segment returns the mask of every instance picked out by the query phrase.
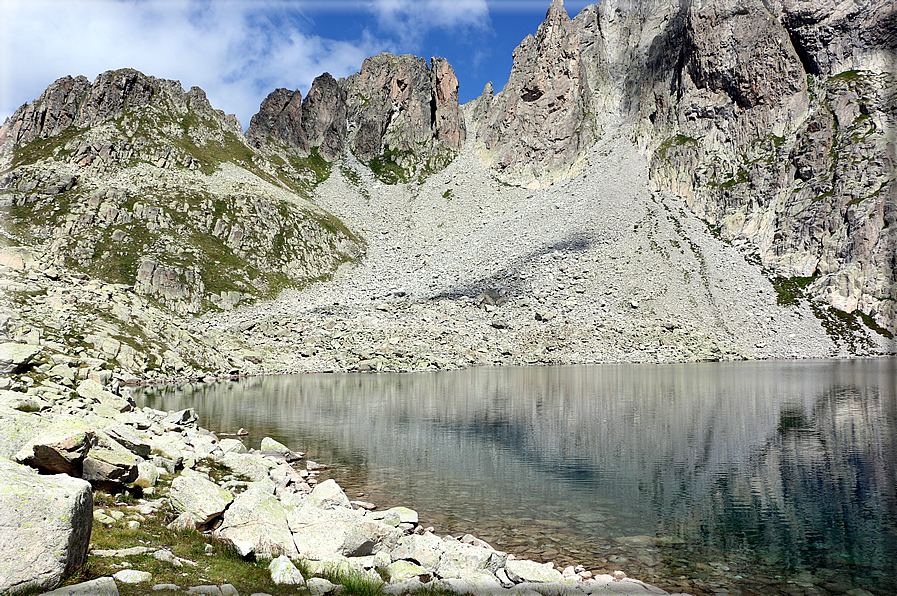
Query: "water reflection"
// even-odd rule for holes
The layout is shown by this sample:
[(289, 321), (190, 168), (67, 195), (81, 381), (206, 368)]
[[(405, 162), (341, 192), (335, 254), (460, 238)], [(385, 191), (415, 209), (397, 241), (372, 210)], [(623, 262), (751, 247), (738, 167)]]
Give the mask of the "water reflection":
[(860, 587), (881, 594), (897, 593), (897, 451), (896, 360), (720, 363), (665, 366), (606, 366), (485, 368), (443, 373), (355, 375), (305, 375), (257, 378), (205, 385), (148, 388), (142, 401), (159, 409), (195, 407), (204, 426), (220, 431), (249, 430), (252, 447), (266, 434), (337, 466), (340, 484), (384, 505), (405, 503), (444, 532), (472, 531), (501, 548), (560, 563), (580, 562), (597, 569), (623, 568), (635, 576), (695, 592), (713, 593), (739, 585), (742, 593), (829, 594)]

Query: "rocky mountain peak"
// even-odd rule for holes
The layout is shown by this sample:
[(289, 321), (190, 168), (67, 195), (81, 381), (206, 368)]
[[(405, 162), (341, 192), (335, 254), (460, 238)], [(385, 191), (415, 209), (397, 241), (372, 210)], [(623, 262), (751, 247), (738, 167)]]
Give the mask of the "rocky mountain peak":
[(334, 217), (304, 200), (310, 188), (326, 174), (324, 164), (295, 158), (290, 163), (270, 161), (257, 148), (273, 136), (299, 151), (308, 149), (301, 123), (301, 95), (281, 88), (268, 96), (251, 127), (255, 146), (246, 146), (239, 121), (210, 106), (205, 93), (196, 86), (185, 92), (179, 82), (152, 77), (130, 69), (101, 73), (91, 85), (85, 77), (65, 77), (51, 84), (38, 100), (21, 107), (4, 125), (0, 165), (0, 207), (3, 211), (0, 246), (31, 240), (40, 259), (54, 266), (125, 285), (178, 313), (197, 313), (212, 308), (228, 308), (240, 301), (273, 294), (277, 288), (320, 276), (358, 253), (361, 243)]
[(332, 162), (344, 152), (348, 130), (347, 115), (348, 111), (346, 90), (327, 72), (315, 79), (307, 96), (302, 105), (302, 125), (311, 147), (318, 148), (320, 156), (327, 161)]
[(432, 58), (429, 66), (426, 60), (410, 55), (396, 56), (384, 53), (365, 59), (359, 72), (344, 80), (336, 81), (328, 72), (316, 78), (306, 98), (302, 100), (298, 91), (276, 90), (265, 99), (246, 132), (248, 140), (256, 149), (279, 152), (269, 141), (274, 141), (301, 156), (307, 156), (312, 149), (327, 162), (332, 162), (349, 150), (386, 182), (395, 182), (408, 179), (415, 172), (441, 170), (461, 148), (466, 137), (466, 127), (458, 99), (458, 80), (451, 65), (443, 58)]
[(445, 167), (461, 148), (466, 137), (466, 128), (458, 100), (458, 80), (450, 64), (442, 58), (432, 58), (430, 66), (424, 59), (409, 55), (396, 56), (384, 53), (365, 59), (360, 71), (346, 79), (345, 86), (347, 92), (350, 146), (353, 153), (388, 181), (407, 179), (416, 172), (439, 170)]
[(561, 1), (555, 0), (550, 5), (545, 20), (539, 27), (535, 36), (527, 36), (515, 50), (513, 66), (507, 85), (494, 99), (482, 125), (478, 128), (477, 145), (485, 162), (492, 164), (507, 180), (536, 184), (547, 184), (575, 167), (580, 152), (596, 139), (595, 121), (589, 114), (591, 95), (585, 66), (582, 62), (579, 37)]
[[(0, 132), (0, 165), (13, 158), (13, 147), (21, 148), (38, 139), (62, 138), (64, 132), (71, 137), (81, 130), (102, 125), (110, 125), (116, 128), (118, 136), (128, 137), (129, 125), (137, 127), (131, 134), (140, 128), (141, 121), (156, 124), (160, 118), (167, 121), (196, 121), (198, 125), (192, 132), (201, 144), (209, 134), (218, 138), (225, 133), (242, 138), (242, 129), (235, 116), (212, 108), (202, 90), (195, 87), (186, 93), (179, 82), (151, 77), (132, 69), (122, 69), (101, 73), (91, 84), (86, 77), (63, 77), (51, 84), (38, 99), (19, 108), (4, 124)], [(147, 127), (144, 132), (153, 138), (164, 132), (162, 128)]]
[(302, 125), (302, 97), (299, 91), (291, 91), (284, 88), (278, 88), (267, 96), (260, 106), (260, 111), (252, 117), (251, 121), (246, 133), (246, 137), (249, 144), (256, 148), (260, 148), (267, 143), (269, 137), (282, 141), (289, 147), (297, 150), (303, 154), (307, 154), (309, 149), (309, 143)]

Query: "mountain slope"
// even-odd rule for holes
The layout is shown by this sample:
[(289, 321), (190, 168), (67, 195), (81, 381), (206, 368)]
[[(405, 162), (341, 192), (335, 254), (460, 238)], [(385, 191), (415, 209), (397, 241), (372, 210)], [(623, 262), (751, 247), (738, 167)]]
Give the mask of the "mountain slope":
[(605, 1), (570, 19), (561, 0), (552, 0), (544, 24), (518, 48), (507, 87), (459, 107), (455, 74), (445, 60), (383, 54), (369, 58), (352, 78), (318, 77), (307, 96), (282, 88), (268, 95), (244, 136), (236, 120), (212, 108), (201, 91), (127, 70), (56, 81), (39, 99), (23, 107), (0, 128), (0, 332), (8, 339), (42, 344), (57, 358), (135, 378), (309, 370), (421, 370), (485, 364), (678, 361), (894, 354), (895, 277), (894, 73), (887, 69), (891, 38), (875, 29), (890, 22), (880, 0), (826, 18), (805, 3), (741, 2)]
[[(518, 46), (509, 84), (491, 99), (479, 99), (480, 148), (488, 162), (505, 181), (543, 187), (579, 168), (593, 131), (624, 126), (651, 160), (651, 187), (683, 196), (689, 207), (747, 253), (756, 256), (772, 274), (801, 284), (816, 299), (893, 332), (897, 331), (897, 235), (897, 171), (894, 158), (894, 132), (897, 128), (897, 14), (888, 0), (866, 0), (835, 9), (835, 3), (741, 1), (701, 2), (608, 0), (586, 8), (571, 21), (560, 0), (553, 0), (542, 27)], [(560, 68), (554, 77), (539, 75)], [(560, 126), (558, 117), (572, 118)]]
[(308, 161), (304, 178), (290, 178), (274, 165), (262, 161), (244, 144), (237, 120), (212, 109), (198, 87), (185, 93), (176, 82), (160, 80), (132, 71), (105, 72), (92, 84), (82, 77), (58, 80), (36, 101), (19, 109), (2, 131), (6, 167), (0, 183), (6, 243), (22, 243), (36, 248), (46, 262), (120, 283), (134, 284), (137, 293), (154, 297), (176, 312), (196, 313), (215, 305), (231, 305), (241, 297), (273, 296), (284, 286), (321, 277), (339, 263), (359, 255), (359, 241), (335, 219), (304, 199), (327, 164)]
[[(246, 145), (237, 119), (212, 108), (198, 87), (185, 93), (177, 82), (153, 78), (132, 70), (104, 72), (92, 83), (83, 77), (67, 77), (53, 83), (39, 99), (20, 108), (0, 129), (0, 248), (26, 272), (33, 267), (51, 274), (24, 282), (40, 295), (62, 290), (58, 278), (77, 284), (78, 276), (97, 280), (111, 304), (113, 295), (126, 307), (111, 310), (76, 288), (68, 288), (73, 300), (63, 302), (69, 313), (45, 312), (38, 319), (16, 325), (13, 335), (46, 327), (58, 315), (64, 318), (46, 336), (59, 343), (89, 348), (97, 358), (109, 358), (125, 369), (160, 368), (173, 372), (191, 361), (199, 369), (240, 367), (241, 362), (229, 363), (203, 342), (178, 340), (182, 334), (164, 332), (177, 324), (178, 316), (231, 307), (248, 300), (274, 296), (282, 289), (328, 276), (337, 265), (363, 253), (363, 242), (334, 217), (306, 199), (328, 171), (330, 164), (314, 158), (295, 158), (289, 169), (263, 159)], [(121, 356), (121, 348), (102, 350), (107, 338), (128, 347)], [(17, 295), (13, 304), (33, 303), (27, 296)], [(15, 321), (23, 312), (15, 306), (10, 314)]]

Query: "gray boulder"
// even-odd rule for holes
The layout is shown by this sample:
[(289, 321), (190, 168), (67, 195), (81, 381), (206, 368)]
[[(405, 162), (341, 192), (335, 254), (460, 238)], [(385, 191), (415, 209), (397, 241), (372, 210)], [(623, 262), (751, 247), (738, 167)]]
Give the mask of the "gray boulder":
[(237, 546), (248, 543), (252, 545), (252, 552), (274, 555), (284, 555), (295, 559), (298, 555), (288, 523), (286, 510), (274, 494), (274, 484), (268, 481), (250, 484), (244, 492), (237, 496), (224, 513), (221, 525), (215, 532), (218, 537), (229, 540)]
[(152, 575), (148, 572), (130, 569), (124, 569), (114, 574), (113, 577), (118, 582), (129, 584), (134, 584), (147, 582), (152, 579)]
[(28, 441), (13, 457), (16, 462), (40, 469), (46, 472), (81, 476), (83, 462), (88, 452), (96, 441), (95, 433), (77, 417), (59, 416), (52, 421), (48, 427), (41, 430), (40, 434)]
[(270, 470), (277, 467), (276, 464), (265, 458), (254, 453), (241, 453), (231, 452), (225, 454), (220, 462), (235, 474), (247, 477), (250, 480), (255, 482), (268, 480)]
[(131, 410), (134, 404), (133, 401), (121, 397), (107, 390), (95, 380), (88, 379), (83, 381), (78, 385), (77, 390), (78, 395), (84, 398), (111, 408), (119, 412), (125, 412)]
[(329, 479), (316, 486), (308, 497), (306, 501), (308, 505), (324, 509), (343, 508), (352, 509), (353, 507), (350, 500), (338, 484), (333, 479)]
[(194, 426), (198, 420), (198, 416), (192, 408), (188, 408), (180, 411), (171, 411), (163, 418), (162, 423), (163, 427), (175, 429), (182, 427)]
[(132, 453), (144, 459), (149, 458), (151, 452), (152, 446), (139, 435), (131, 426), (123, 424), (118, 424), (105, 428), (104, 431), (110, 438)]
[(453, 539), (445, 539), (443, 546), (443, 551), (436, 569), (437, 574), (443, 578), (463, 578), (472, 573), (483, 572), (493, 573), (504, 566), (508, 558), (508, 554), (486, 548), (468, 545)]
[(268, 568), (271, 574), (272, 580), (276, 584), (281, 585), (285, 584), (290, 585), (305, 585), (305, 580), (301, 573), (290, 560), (288, 557), (281, 555), (271, 561)]
[(134, 483), (143, 488), (148, 488), (154, 486), (158, 481), (159, 477), (159, 473), (158, 469), (154, 463), (149, 461), (138, 462), (138, 475)]
[(312, 596), (326, 596), (327, 594), (338, 593), (343, 590), (343, 586), (335, 584), (323, 578), (309, 578), (306, 582), (306, 587)]
[(89, 450), (82, 464), (82, 477), (95, 486), (108, 490), (116, 490), (121, 486), (135, 481), (138, 476), (138, 460), (136, 456), (102, 431), (96, 433), (98, 443)]
[(508, 575), (514, 582), (555, 583), (559, 583), (564, 581), (562, 573), (554, 568), (550, 563), (546, 564), (542, 564), (527, 560), (508, 560), (505, 564), (505, 568)]
[(39, 475), (33, 470), (5, 459), (0, 459), (0, 562), (0, 593), (12, 593), (29, 589), (52, 589), (67, 575), (82, 565), (86, 559), (92, 526), (92, 495), (90, 483), (67, 475)]
[(288, 512), (289, 527), (293, 534), (293, 539), (300, 556), (313, 559), (321, 559), (336, 555), (351, 557), (364, 556), (392, 548), (401, 536), (401, 532), (387, 525), (368, 519), (359, 511), (340, 507), (332, 509), (323, 509), (306, 504)]
[(444, 543), (440, 538), (430, 533), (420, 534), (413, 534), (402, 537), (395, 548), (390, 552), (394, 561), (401, 560), (412, 560), (416, 561), (423, 566), (430, 569), (436, 569), (439, 563), (439, 560), (444, 549)]
[(42, 349), (40, 346), (10, 342), (0, 344), (0, 374), (9, 374), (22, 370)]
[(115, 580), (109, 576), (56, 589), (50, 592), (46, 592), (41, 596), (118, 596), (119, 592)]
[(220, 487), (209, 479), (198, 473), (186, 471), (173, 480), (169, 493), (169, 499), (172, 506), (176, 511), (189, 517), (197, 527), (205, 526), (220, 516), (233, 500), (233, 495), (228, 491)]
[(50, 425), (50, 421), (45, 417), (29, 413), (14, 412), (10, 417), (0, 417), (0, 458), (14, 459), (18, 452), (45, 428)]

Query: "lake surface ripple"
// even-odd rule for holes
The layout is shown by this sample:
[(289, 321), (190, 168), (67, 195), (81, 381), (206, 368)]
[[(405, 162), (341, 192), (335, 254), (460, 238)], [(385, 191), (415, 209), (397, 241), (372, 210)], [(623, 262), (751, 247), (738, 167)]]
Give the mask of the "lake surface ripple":
[(206, 384), (144, 387), (134, 391), (139, 403), (163, 410), (196, 408), (202, 426), (221, 432), (248, 429), (247, 446), (254, 447), (267, 435), (334, 467), (330, 473), (353, 499), (358, 492), (382, 507), (404, 504), (419, 511), (422, 524), (434, 526), (439, 534), (473, 533), (498, 548), (528, 558), (607, 571), (622, 569), (633, 577), (692, 594), (809, 594), (897, 594), (897, 359), (861, 360), (484, 368), (438, 373), (388, 374), (319, 374), (261, 377)]

